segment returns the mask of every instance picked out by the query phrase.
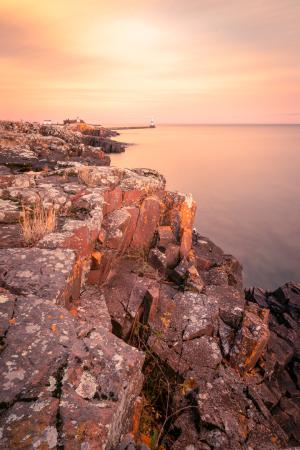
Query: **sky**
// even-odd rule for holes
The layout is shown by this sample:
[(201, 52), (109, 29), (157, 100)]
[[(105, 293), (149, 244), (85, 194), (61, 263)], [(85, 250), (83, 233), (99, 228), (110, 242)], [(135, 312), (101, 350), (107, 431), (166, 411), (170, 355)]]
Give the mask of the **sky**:
[(79, 116), (88, 122), (115, 125), (146, 123), (152, 118), (158, 123), (300, 123), (300, 0), (74, 0), (0, 0), (0, 119), (49, 120), (60, 121), (65, 118)]

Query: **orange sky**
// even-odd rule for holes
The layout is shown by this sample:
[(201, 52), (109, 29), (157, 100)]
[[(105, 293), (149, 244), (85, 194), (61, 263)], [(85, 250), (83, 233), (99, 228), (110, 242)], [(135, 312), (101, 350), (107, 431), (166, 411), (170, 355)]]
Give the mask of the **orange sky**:
[(0, 118), (41, 120), (47, 118), (58, 120), (79, 115), (86, 120), (106, 124), (145, 123), (152, 118), (161, 123), (300, 123), (300, 0), (71, 0), (0, 0)]

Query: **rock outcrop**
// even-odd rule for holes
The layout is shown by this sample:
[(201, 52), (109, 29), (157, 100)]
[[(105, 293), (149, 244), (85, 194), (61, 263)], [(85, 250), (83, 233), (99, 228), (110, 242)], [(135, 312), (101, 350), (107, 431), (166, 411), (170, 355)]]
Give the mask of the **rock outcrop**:
[[(82, 136), (108, 139), (82, 123), (81, 128), (43, 127), (37, 124), (4, 123), (0, 132), (0, 380), (0, 449), (147, 449), (267, 449), (281, 449), (299, 444), (299, 388), (300, 380), (299, 345), (299, 320), (300, 286), (289, 283), (271, 294), (256, 288), (244, 293), (242, 283), (242, 269), (239, 262), (192, 229), (197, 206), (191, 195), (165, 191), (165, 177), (150, 169), (122, 169), (107, 166), (105, 154), (88, 154)], [(37, 211), (35, 204), (43, 211), (55, 210), (56, 228), (28, 241), (24, 233), (24, 210), (29, 211), (28, 230)], [(147, 409), (152, 417), (145, 419)]]
[[(100, 127), (95, 128), (84, 124), (64, 126), (58, 125), (41, 125), (37, 123), (21, 122), (9, 122), (2, 121), (0, 124), (0, 165), (5, 165), (7, 169), (5, 175), (9, 175), (9, 169), (15, 172), (22, 172), (32, 170), (53, 169), (56, 165), (58, 161), (73, 162), (84, 161), (84, 165), (106, 166), (110, 164), (110, 159), (107, 153), (123, 152), (126, 145), (109, 139), (116, 134), (107, 129)], [(98, 134), (97, 138), (88, 134), (96, 131)]]

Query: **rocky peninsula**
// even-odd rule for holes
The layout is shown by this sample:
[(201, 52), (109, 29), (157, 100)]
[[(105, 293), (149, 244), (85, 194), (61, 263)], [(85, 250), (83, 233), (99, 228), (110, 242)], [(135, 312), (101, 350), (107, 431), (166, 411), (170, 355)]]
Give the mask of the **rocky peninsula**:
[(60, 126), (23, 122), (0, 122), (0, 435), (0, 449), (131, 450), (139, 449), (206, 450), (267, 450), (292, 448), (300, 445), (300, 284), (289, 282), (270, 293), (256, 287), (244, 292), (242, 281), (242, 268), (239, 262), (193, 228), (196, 206), (192, 196), (166, 190), (164, 176), (151, 169), (122, 169), (110, 166), (109, 152), (124, 151), (124, 144), (112, 141), (113, 131), (82, 124)]

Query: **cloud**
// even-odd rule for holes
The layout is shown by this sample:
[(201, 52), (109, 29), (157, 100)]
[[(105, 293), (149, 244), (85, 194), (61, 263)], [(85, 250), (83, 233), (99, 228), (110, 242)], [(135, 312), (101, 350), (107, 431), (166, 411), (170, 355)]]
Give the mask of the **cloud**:
[(148, 116), (149, 104), (164, 119), (180, 121), (193, 116), (195, 121), (206, 121), (205, 112), (211, 120), (221, 114), (224, 122), (241, 115), (241, 121), (248, 116), (267, 121), (276, 114), (286, 120), (296, 118), (300, 100), (300, 60), (299, 56), (300, 36), (300, 4), (298, 0), (246, 0), (242, 2), (235, 0), (190, 0), (186, 2), (179, 0), (152, 1), (140, 0), (88, 0), (84, 3), (77, 0), (38, 2), (34, 0), (3, 0), (0, 4), (0, 94), (2, 102), (1, 116), (9, 112), (17, 117), (26, 113), (36, 118), (52, 114), (64, 114), (62, 109), (67, 108), (69, 115), (84, 110), (91, 121), (100, 112), (110, 118), (114, 110), (116, 118), (135, 111)]

